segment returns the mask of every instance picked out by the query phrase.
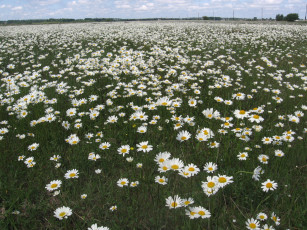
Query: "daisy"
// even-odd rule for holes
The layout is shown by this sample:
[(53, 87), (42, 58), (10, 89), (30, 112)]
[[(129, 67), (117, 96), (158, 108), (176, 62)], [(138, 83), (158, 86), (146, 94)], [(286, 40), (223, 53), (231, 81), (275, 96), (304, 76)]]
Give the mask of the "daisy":
[(49, 191), (53, 191), (59, 188), (60, 188), (60, 187), (62, 183), (62, 181), (60, 180), (54, 180), (52, 181), (48, 184), (47, 184), (45, 188)]
[(260, 212), (257, 216), (257, 219), (261, 220), (259, 221), (263, 221), (267, 220), (267, 215), (266, 214), (261, 212), (261, 214)]
[(109, 230), (109, 228), (107, 227), (102, 227), (104, 226), (98, 227), (97, 224), (93, 224), (93, 226), (92, 224), (90, 228), (87, 229), (90, 230)]
[(212, 173), (216, 170), (217, 170), (218, 167), (216, 166), (218, 165), (212, 162), (209, 162), (205, 164), (204, 169), (207, 173)]
[(82, 194), (81, 197), (81, 199), (86, 199), (87, 195), (88, 194)]
[(174, 209), (177, 208), (182, 207), (182, 199), (177, 195), (176, 195), (173, 197), (169, 196), (166, 200), (166, 207), (167, 205), (170, 209)]
[(110, 116), (109, 116), (106, 122), (107, 123), (116, 123), (118, 119), (118, 117), (114, 115)]
[(240, 152), (237, 156), (239, 160), (246, 160), (248, 156), (248, 153), (246, 152), (241, 152), (243, 153)]
[(161, 152), (157, 154), (154, 160), (154, 161), (158, 163), (162, 163), (169, 159), (171, 156), (172, 155), (168, 152)]
[(155, 182), (161, 184), (162, 185), (166, 185), (168, 180), (165, 176), (159, 177), (161, 176), (156, 176), (155, 178)]
[(124, 145), (119, 148), (117, 150), (120, 155), (125, 156), (127, 154), (129, 154), (130, 148), (130, 146), (128, 145)]
[(188, 131), (182, 131), (180, 132), (179, 132), (176, 138), (178, 141), (182, 142), (187, 140), (190, 139), (191, 135)]
[(241, 119), (247, 118), (249, 116), (249, 112), (244, 110), (236, 110), (233, 112), (236, 118)]
[(130, 187), (135, 187), (139, 185), (139, 181), (134, 181), (136, 182), (132, 182), (130, 183)]
[(218, 148), (220, 144), (217, 142), (216, 141), (208, 143), (209, 148)]
[(283, 135), (282, 137), (285, 142), (291, 142), (295, 139), (294, 138), (292, 135), (286, 134), (288, 135)]
[(202, 111), (202, 113), (206, 118), (210, 119), (214, 118), (216, 119), (220, 117), (220, 113), (218, 111), (214, 111), (214, 109), (212, 108), (208, 109), (206, 109)]
[(188, 105), (191, 107), (196, 107), (197, 103), (197, 100), (193, 99), (191, 99), (188, 101)]
[(247, 229), (252, 230), (260, 230), (260, 226), (259, 221), (256, 220), (252, 218), (250, 219), (249, 219), (245, 222), (246, 224)]
[(213, 131), (209, 128), (204, 128), (199, 131), (199, 132), (205, 135), (207, 139), (215, 137), (214, 136), (214, 135)]
[(276, 216), (277, 215), (273, 212), (271, 215), (271, 218), (275, 223), (277, 225), (281, 224), (280, 223), (280, 218)]
[(279, 149), (275, 150), (275, 156), (282, 157), (284, 156), (284, 152), (281, 150), (277, 150)]
[(192, 164), (187, 164), (189, 165), (185, 166), (186, 171), (190, 172), (192, 176), (193, 176), (199, 173), (200, 171), (200, 170), (196, 165)]
[(273, 142), (271, 141), (273, 141), (271, 137), (263, 137), (262, 140), (263, 144), (269, 144)]
[(159, 166), (158, 170), (160, 173), (168, 171), (171, 169), (170, 166), (168, 159), (167, 161), (162, 162)]
[(67, 219), (67, 217), (72, 215), (72, 210), (68, 207), (62, 206), (64, 207), (57, 208), (54, 212), (54, 216), (59, 219), (62, 220), (63, 218)]
[(77, 109), (75, 108), (71, 108), (66, 111), (66, 116), (70, 117), (74, 116), (77, 112)]
[(147, 131), (147, 127), (145, 126), (140, 126), (139, 128), (138, 126), (137, 132), (140, 133), (146, 133)]
[(264, 192), (268, 192), (270, 190), (274, 190), (278, 187), (277, 183), (274, 182), (276, 181), (271, 181), (269, 178), (267, 181), (263, 182), (261, 188), (262, 188)]
[(212, 177), (208, 176), (206, 182), (202, 182), (202, 185), (201, 186), (206, 195), (209, 196), (214, 194), (218, 191), (219, 187), (218, 182), (218, 178), (216, 176)]
[(39, 146), (39, 144), (37, 143), (33, 143), (33, 144), (28, 146), (28, 150), (33, 151), (35, 151)]
[(272, 226), (268, 226), (270, 225), (267, 224), (263, 225), (264, 226), (260, 229), (263, 230), (274, 230), (276, 229)]
[(198, 213), (197, 207), (189, 207), (189, 208), (185, 210), (186, 215), (191, 219), (194, 219), (199, 217), (200, 215)]
[(120, 187), (128, 186), (129, 182), (130, 181), (126, 178), (121, 178), (117, 181), (117, 185)]
[(91, 160), (95, 161), (101, 158), (99, 154), (90, 153), (88, 157), (89, 160)]
[(168, 164), (170, 169), (175, 170), (173, 171), (177, 171), (184, 167), (184, 163), (178, 158), (172, 158), (171, 160), (167, 161)]
[(34, 157), (29, 157), (25, 159), (24, 163), (26, 164), (30, 164), (34, 162)]
[(261, 154), (263, 155), (259, 155), (258, 158), (259, 161), (264, 164), (268, 164), (268, 162), (269, 156), (265, 155)]
[(260, 174), (263, 174), (264, 172), (264, 170), (259, 166), (254, 169), (252, 179), (257, 180), (255, 181), (259, 181)]
[(194, 202), (193, 198), (189, 198), (187, 199), (182, 199), (182, 204), (185, 208), (186, 207), (189, 205), (193, 204)]
[(260, 116), (256, 114), (254, 114), (249, 116), (249, 121), (252, 122), (260, 123), (261, 122), (265, 119)]
[(195, 210), (196, 212), (199, 216), (200, 217), (203, 219), (205, 218), (209, 218), (211, 217), (211, 213), (206, 209), (200, 206), (197, 206)]
[(233, 183), (233, 179), (232, 181), (233, 177), (232, 176), (220, 175), (217, 176), (218, 186), (222, 188), (231, 183)]
[(137, 149), (138, 147), (137, 151), (149, 152), (154, 149), (153, 148), (153, 147), (152, 145), (148, 145), (148, 141), (144, 141), (146, 142), (142, 142), (136, 145)]
[(102, 151), (103, 150), (110, 149), (108, 148), (112, 145), (108, 142), (104, 142), (100, 144), (99, 147)]
[(112, 212), (116, 210), (117, 210), (117, 206), (115, 205), (110, 207), (110, 211), (112, 211)]
[(18, 156), (18, 161), (23, 161), (25, 157), (24, 155), (20, 155), (22, 156)]
[(78, 170), (74, 169), (70, 170), (68, 170), (64, 176), (66, 179), (77, 178), (80, 176), (77, 174), (79, 174)]
[(180, 169), (178, 174), (181, 176), (182, 176), (186, 178), (188, 178), (192, 176), (192, 173), (187, 170), (187, 167)]

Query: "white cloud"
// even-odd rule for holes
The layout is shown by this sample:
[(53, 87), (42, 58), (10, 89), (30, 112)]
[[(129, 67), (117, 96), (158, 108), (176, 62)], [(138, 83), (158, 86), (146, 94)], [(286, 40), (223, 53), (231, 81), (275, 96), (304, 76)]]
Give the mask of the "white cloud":
[(12, 8), (11, 9), (15, 11), (16, 10), (22, 10), (24, 8), (21, 6), (17, 6)]

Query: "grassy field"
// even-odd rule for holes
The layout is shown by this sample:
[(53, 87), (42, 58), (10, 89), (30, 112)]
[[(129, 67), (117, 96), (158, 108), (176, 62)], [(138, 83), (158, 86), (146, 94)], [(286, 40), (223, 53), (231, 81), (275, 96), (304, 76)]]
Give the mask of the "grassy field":
[(307, 119), (307, 67), (307, 27), (300, 25), (264, 24), (169, 22), (146, 23), (80, 24), (2, 27), (0, 34), (0, 170), (0, 229), (212, 229), (306, 229)]

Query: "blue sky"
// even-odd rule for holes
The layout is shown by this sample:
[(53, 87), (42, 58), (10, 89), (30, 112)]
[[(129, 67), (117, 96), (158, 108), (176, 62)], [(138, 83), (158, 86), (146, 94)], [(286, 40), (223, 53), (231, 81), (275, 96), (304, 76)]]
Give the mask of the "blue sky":
[(0, 20), (24, 19), (69, 18), (102, 17), (125, 18), (140, 18), (163, 17), (184, 17), (211, 16), (232, 17), (234, 11), (235, 17), (242, 17), (251, 18), (256, 17), (261, 18), (263, 8), (263, 18), (275, 18), (276, 14), (280, 13), (285, 15), (289, 13), (298, 13), (301, 19), (305, 18), (306, 0), (0, 0)]

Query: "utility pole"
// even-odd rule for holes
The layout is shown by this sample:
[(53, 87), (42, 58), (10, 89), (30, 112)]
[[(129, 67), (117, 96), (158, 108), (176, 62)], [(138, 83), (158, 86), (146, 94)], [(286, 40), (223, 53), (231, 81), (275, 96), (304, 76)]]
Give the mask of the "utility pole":
[(261, 8), (261, 19), (263, 22), (263, 8)]
[(233, 11), (233, 21), (234, 19), (234, 9)]

